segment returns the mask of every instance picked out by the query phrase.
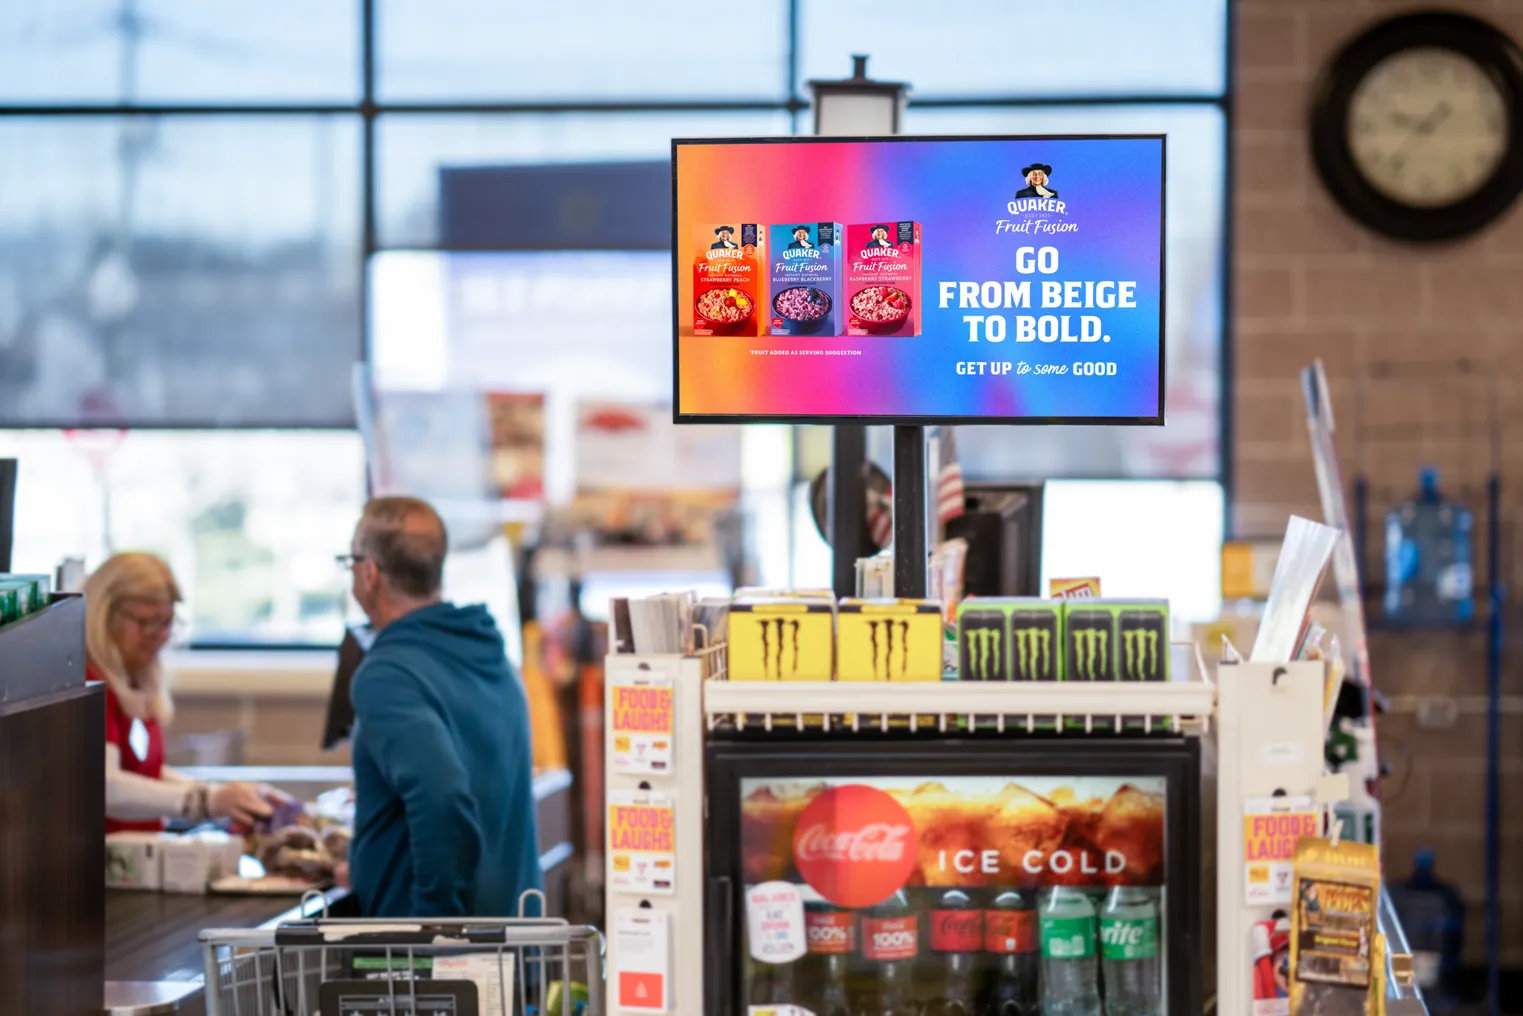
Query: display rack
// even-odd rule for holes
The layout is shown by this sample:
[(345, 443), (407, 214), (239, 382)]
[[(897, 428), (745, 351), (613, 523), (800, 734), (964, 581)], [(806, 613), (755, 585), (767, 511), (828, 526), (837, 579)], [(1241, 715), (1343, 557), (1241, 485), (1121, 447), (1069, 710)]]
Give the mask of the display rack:
[[(624, 773), (606, 765), (606, 787), (611, 801), (618, 792), (647, 791), (663, 793), (674, 801), (675, 853), (679, 863), (704, 856), (703, 686), (707, 678), (724, 676), (725, 649), (722, 645), (698, 655), (614, 654), (606, 657), (605, 686), (610, 690), (622, 680), (659, 675), (669, 679), (673, 692), (671, 730), (675, 762), (667, 775)], [(668, 1012), (695, 1016), (704, 1012), (704, 977), (702, 963), (690, 961), (702, 956), (705, 912), (701, 877), (677, 877), (670, 894), (636, 894), (615, 890), (612, 877), (613, 853), (605, 843), (605, 923), (612, 930), (620, 908), (655, 909), (670, 914), (670, 944), (674, 974)], [(615, 986), (609, 993), (608, 1008), (612, 1016), (628, 1011), (621, 1006), (617, 980), (620, 970), (616, 935), (609, 935), (609, 970)], [(605, 761), (614, 758), (613, 694), (605, 695)]]
[[(1316, 797), (1323, 775), (1322, 725), (1325, 666), (1322, 662), (1223, 665), (1214, 682), (1192, 644), (1173, 645), (1175, 680), (1160, 684), (993, 682), (864, 683), (828, 682), (732, 682), (723, 679), (723, 646), (700, 656), (613, 655), (606, 660), (610, 678), (660, 674), (672, 680), (674, 763), (670, 776), (640, 777), (609, 771), (609, 789), (660, 791), (674, 798), (678, 876), (673, 894), (646, 897), (607, 891), (609, 920), (619, 907), (651, 907), (671, 914), (671, 966), (676, 980), (668, 1013), (685, 1016), (724, 1011), (727, 1000), (708, 997), (703, 965), (706, 925), (727, 917), (708, 913), (704, 881), (693, 874), (706, 856), (705, 741), (709, 732), (752, 729), (804, 730), (837, 736), (924, 735), (927, 739), (976, 731), (979, 736), (1078, 738), (1124, 729), (1129, 736), (1191, 737), (1201, 745), (1201, 804), (1204, 836), (1199, 863), (1216, 878), (1201, 882), (1207, 929), (1200, 958), (1208, 999), (1214, 991), (1218, 1013), (1253, 1013), (1251, 936), (1254, 924), (1272, 916), (1276, 906), (1251, 906), (1245, 899), (1244, 819), (1250, 799), (1282, 795)], [(1381, 913), (1382, 927), (1390, 937), (1391, 998), (1402, 1002), (1395, 1012), (1425, 1013), (1410, 977), (1410, 958), (1393, 913)], [(616, 978), (620, 961), (617, 937), (609, 939), (610, 967)], [(617, 989), (609, 993), (613, 1013), (636, 1012), (619, 1008)]]

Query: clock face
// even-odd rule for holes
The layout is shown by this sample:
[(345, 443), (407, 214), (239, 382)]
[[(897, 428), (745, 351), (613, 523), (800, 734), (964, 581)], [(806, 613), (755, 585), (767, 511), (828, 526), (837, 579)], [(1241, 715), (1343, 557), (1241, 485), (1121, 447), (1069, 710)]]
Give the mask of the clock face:
[(1455, 204), (1475, 194), (1494, 175), (1509, 145), (1509, 119), (1503, 94), (1480, 65), (1455, 50), (1436, 47), (1414, 47), (1397, 52), (1376, 64), (1355, 89), (1348, 110), (1348, 143), (1357, 169), (1370, 185), (1390, 199), (1415, 208), (1439, 208)]

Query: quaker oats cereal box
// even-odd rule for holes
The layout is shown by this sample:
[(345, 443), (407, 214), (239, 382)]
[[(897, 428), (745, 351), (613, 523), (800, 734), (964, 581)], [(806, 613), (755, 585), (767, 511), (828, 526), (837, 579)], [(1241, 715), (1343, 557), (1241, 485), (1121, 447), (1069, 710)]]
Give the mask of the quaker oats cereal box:
[(766, 239), (764, 226), (735, 222), (698, 226), (695, 234), (693, 331), (695, 335), (724, 335), (755, 336), (767, 333)]
[(841, 294), (843, 283), (842, 260), (844, 229), (839, 223), (790, 223), (770, 225), (770, 334), (775, 335), (841, 335)]
[(847, 226), (846, 281), (846, 334), (855, 336), (872, 335), (893, 335), (914, 336), (920, 334), (921, 226), (915, 222), (880, 222)]

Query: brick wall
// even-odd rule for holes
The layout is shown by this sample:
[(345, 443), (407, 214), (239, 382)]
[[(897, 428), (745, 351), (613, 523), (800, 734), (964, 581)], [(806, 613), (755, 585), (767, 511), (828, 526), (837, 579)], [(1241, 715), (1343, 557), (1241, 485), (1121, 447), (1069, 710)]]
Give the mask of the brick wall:
[[(1382, 239), (1343, 215), (1323, 188), (1310, 159), (1305, 127), (1310, 89), (1319, 68), (1361, 27), (1405, 9), (1436, 6), (1376, 0), (1238, 0), (1236, 5), (1235, 210), (1235, 529), (1243, 537), (1279, 535), (1289, 512), (1320, 517), (1297, 377), (1301, 367), (1320, 356), (1329, 374), (1345, 478), (1359, 470), (1371, 478), (1373, 507), (1380, 511), (1414, 486), (1420, 464), (1437, 464), (1445, 487), (1464, 491), (1480, 517), (1482, 484), (1494, 458), (1487, 434), (1498, 432), (1504, 487), (1504, 563), (1512, 514), (1523, 501), (1523, 448), (1510, 405), (1523, 382), (1523, 209), (1517, 208), (1481, 236), (1439, 248), (1416, 248)], [(1382, 751), (1398, 770), (1387, 785), (1387, 867), (1391, 877), (1404, 877), (1420, 844), (1435, 847), (1442, 872), (1463, 887), (1473, 906), (1466, 951), (1478, 960), (1481, 934), (1485, 657), (1480, 635), (1375, 635), (1371, 639), (1372, 670), (1378, 687), (1397, 698), (1397, 710), (1381, 724)], [(1523, 720), (1523, 700), (1509, 698), (1503, 721), (1503, 949), (1508, 965), (1523, 965)], [(1441, 6), (1471, 12), (1523, 39), (1523, 1), (1494, 0)], [(1421, 696), (1455, 696), (1462, 709), (1453, 729), (1422, 730), (1413, 713)], [(1504, 695), (1517, 692), (1519, 667), (1504, 671)]]

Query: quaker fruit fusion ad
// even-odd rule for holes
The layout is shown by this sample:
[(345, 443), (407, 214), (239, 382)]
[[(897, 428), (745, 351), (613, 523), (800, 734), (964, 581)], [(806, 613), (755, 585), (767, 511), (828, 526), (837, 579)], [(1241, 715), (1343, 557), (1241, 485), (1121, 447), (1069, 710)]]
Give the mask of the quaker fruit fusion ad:
[(1052, 422), (1117, 421), (1162, 423), (1162, 331), (1164, 138), (1157, 136), (896, 139), (872, 141), (675, 142), (675, 317), (678, 418), (781, 419), (864, 417)]
[(799, 782), (752, 779), (742, 781), (743, 877), (748, 886), (778, 880), (805, 884), (834, 905), (850, 908), (872, 907), (902, 888), (1089, 887), (1160, 886), (1164, 876), (1164, 779), (1156, 777), (1125, 779), (1110, 777), (949, 777), (932, 780), (868, 777)]

